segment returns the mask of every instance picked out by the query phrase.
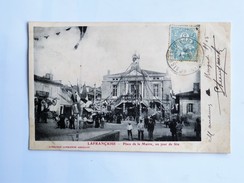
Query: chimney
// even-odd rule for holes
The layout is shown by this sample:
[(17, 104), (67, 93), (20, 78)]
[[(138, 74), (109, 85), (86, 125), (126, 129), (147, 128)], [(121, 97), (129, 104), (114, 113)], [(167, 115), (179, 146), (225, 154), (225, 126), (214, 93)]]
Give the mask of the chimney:
[(110, 75), (110, 70), (108, 70), (107, 73), (107, 75)]
[(51, 80), (52, 82), (53, 78), (53, 74), (49, 73), (46, 73), (45, 78)]

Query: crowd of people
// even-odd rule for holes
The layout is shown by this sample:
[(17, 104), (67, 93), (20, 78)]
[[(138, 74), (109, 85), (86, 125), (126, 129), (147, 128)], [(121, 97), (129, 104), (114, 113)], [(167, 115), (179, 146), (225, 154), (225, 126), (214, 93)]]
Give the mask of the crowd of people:
[(56, 120), (57, 122), (57, 128), (64, 129), (66, 128), (75, 129), (79, 128), (80, 130), (81, 128), (85, 129), (89, 127), (100, 128), (104, 128), (105, 120), (104, 116), (103, 114), (95, 113), (92, 115), (83, 115), (82, 117), (77, 115), (66, 116), (62, 114), (58, 116)]
[[(106, 122), (108, 123), (110, 122), (108, 118), (106, 118), (106, 114), (102, 113), (95, 113), (88, 115), (84, 115), (78, 119), (78, 115), (72, 115), (68, 118), (66, 117), (62, 114), (60, 115), (58, 121), (57, 119), (58, 128), (65, 129), (63, 128), (77, 129), (77, 128), (81, 129), (81, 128), (85, 129), (90, 127), (99, 128), (104, 128)], [(126, 127), (128, 138), (128, 140), (133, 140), (133, 134), (137, 133), (137, 139), (140, 140), (145, 140), (145, 135), (147, 135), (147, 140), (152, 141), (154, 140), (154, 131), (156, 123), (155, 119), (152, 117), (143, 117), (145, 118), (140, 118), (138, 124), (135, 120), (136, 125), (133, 126), (132, 121), (129, 120), (127, 125)], [(182, 139), (182, 131), (185, 126), (185, 125), (184, 121), (183, 121), (178, 118), (174, 118), (166, 125), (166, 129), (168, 127), (170, 131), (171, 135), (171, 140), (174, 141), (181, 141)], [(197, 118), (195, 123), (194, 124), (194, 129), (196, 140), (200, 140), (201, 138), (201, 123), (200, 118)], [(120, 124), (123, 119), (122, 115), (118, 114), (115, 121), (112, 122), (119, 124)]]
[[(136, 127), (138, 132), (138, 140), (144, 140), (144, 132), (147, 131), (148, 133), (148, 140), (152, 141), (153, 140), (154, 140), (153, 136), (154, 130), (156, 123), (155, 124), (155, 119), (146, 117), (145, 119), (144, 117), (144, 123), (142, 119), (140, 119), (140, 121), (137, 125)], [(179, 118), (173, 118), (166, 126), (166, 128), (169, 127), (171, 135), (171, 140), (174, 141), (181, 141), (182, 139), (182, 131), (185, 125), (185, 124), (184, 120), (179, 120)], [(201, 138), (201, 123), (200, 118), (197, 118), (195, 123), (194, 124), (194, 131), (196, 136), (196, 140), (200, 140)], [(133, 140), (133, 127), (131, 122), (129, 122), (127, 126), (128, 140)]]

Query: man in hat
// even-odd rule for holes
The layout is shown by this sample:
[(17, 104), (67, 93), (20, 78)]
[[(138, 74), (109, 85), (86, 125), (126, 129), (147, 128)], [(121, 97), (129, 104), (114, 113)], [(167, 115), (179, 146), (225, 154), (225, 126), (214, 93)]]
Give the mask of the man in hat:
[(144, 121), (144, 126), (147, 130), (148, 129), (149, 117), (147, 116), (145, 116)]
[(174, 141), (177, 140), (176, 131), (177, 133), (176, 126), (177, 126), (176, 119), (173, 119), (172, 123), (171, 121), (169, 125), (169, 126), (172, 137), (173, 142)]
[(148, 128), (149, 140), (153, 140), (153, 134), (155, 123), (153, 119), (151, 118), (149, 118)]

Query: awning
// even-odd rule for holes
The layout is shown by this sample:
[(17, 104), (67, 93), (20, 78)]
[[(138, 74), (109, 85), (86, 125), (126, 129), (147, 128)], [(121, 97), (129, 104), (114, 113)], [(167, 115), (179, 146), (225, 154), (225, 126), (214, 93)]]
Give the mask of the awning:
[(149, 102), (145, 100), (141, 101), (141, 103), (142, 104), (146, 107), (149, 107)]

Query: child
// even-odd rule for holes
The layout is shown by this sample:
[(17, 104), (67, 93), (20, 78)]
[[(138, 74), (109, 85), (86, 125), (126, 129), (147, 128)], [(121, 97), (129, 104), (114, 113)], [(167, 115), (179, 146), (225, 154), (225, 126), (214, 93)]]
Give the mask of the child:
[(129, 140), (133, 140), (132, 133), (132, 131), (133, 127), (131, 123), (129, 122), (127, 126), (128, 138)]

